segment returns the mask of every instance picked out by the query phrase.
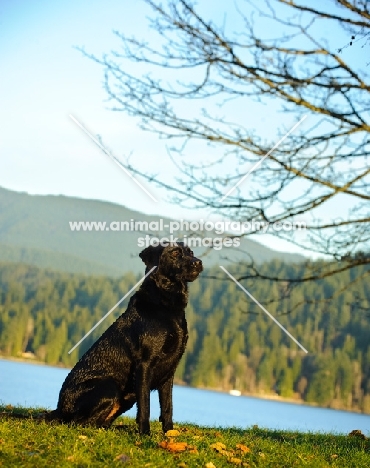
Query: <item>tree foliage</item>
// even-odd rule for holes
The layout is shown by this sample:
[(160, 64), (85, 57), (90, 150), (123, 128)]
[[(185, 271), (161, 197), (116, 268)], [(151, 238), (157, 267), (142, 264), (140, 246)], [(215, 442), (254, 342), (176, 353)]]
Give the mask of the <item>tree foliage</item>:
[[(347, 292), (344, 303), (340, 298), (333, 299), (329, 308), (324, 303), (316, 306), (303, 302), (289, 314), (285, 313), (287, 304), (271, 304), (270, 312), (310, 351), (306, 356), (260, 309), (255, 306), (233, 282), (207, 280), (201, 278), (191, 285), (187, 313), (189, 332), (189, 342), (176, 374), (177, 381), (199, 387), (215, 388), (225, 391), (235, 388), (253, 395), (278, 395), (331, 407), (352, 409), (370, 412), (370, 327), (368, 316), (354, 305), (352, 295)], [(33, 353), (37, 359), (53, 365), (72, 366), (126, 307), (125, 303), (110, 315), (71, 355), (67, 353), (92, 327), (138, 280), (131, 275), (116, 279), (59, 273), (16, 264), (0, 264), (0, 355), (21, 357), (26, 353)], [(322, 297), (326, 287), (337, 288), (348, 281), (349, 271), (312, 283), (305, 283), (299, 293), (295, 291), (286, 301), (296, 303), (296, 294)], [(271, 299), (271, 285), (259, 280), (248, 286), (255, 296)], [(363, 307), (370, 308), (370, 299), (367, 282), (363, 279), (358, 284), (358, 291), (362, 298)], [(281, 268), (286, 275), (288, 267), (276, 262), (262, 266), (266, 272)], [(291, 274), (302, 265), (288, 266)]]

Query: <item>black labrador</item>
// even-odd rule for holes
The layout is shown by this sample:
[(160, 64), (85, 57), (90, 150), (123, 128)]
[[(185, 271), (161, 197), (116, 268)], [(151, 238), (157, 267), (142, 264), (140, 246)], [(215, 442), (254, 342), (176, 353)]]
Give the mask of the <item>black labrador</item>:
[(195, 280), (203, 269), (202, 262), (194, 256), (190, 248), (181, 243), (165, 245), (149, 246), (139, 254), (148, 271), (154, 266), (158, 266), (144, 281), (140, 288), (131, 298), (127, 309), (104, 333), (82, 357), (68, 375), (61, 388), (57, 409), (48, 414), (47, 420), (56, 420), (67, 423), (90, 424), (99, 427), (108, 427), (120, 415), (137, 403), (137, 421), (139, 432), (143, 434), (150, 434), (150, 390), (159, 390), (160, 419), (164, 433), (173, 428), (172, 390), (175, 370), (185, 350), (188, 334), (185, 310), (188, 299), (188, 290), (187, 283)]

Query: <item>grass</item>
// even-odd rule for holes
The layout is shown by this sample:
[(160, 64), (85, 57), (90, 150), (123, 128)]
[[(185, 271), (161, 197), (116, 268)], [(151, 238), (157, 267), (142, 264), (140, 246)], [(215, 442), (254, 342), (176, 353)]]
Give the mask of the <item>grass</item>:
[[(33, 419), (14, 419), (4, 416), (4, 412), (10, 413), (15, 410), (10, 407), (0, 407), (0, 467), (7, 467), (113, 467), (143, 467), (216, 468), (237, 466), (254, 467), (323, 467), (368, 468), (370, 464), (370, 439), (362, 435), (349, 436), (265, 430), (255, 427), (246, 429), (232, 428), (227, 429), (203, 427), (187, 424), (175, 425), (176, 432), (167, 436), (162, 433), (160, 424), (156, 422), (151, 423), (152, 436), (141, 436), (137, 433), (135, 421), (125, 417), (117, 419), (117, 425), (109, 429), (99, 429), (47, 423)], [(16, 413), (22, 412), (36, 417), (40, 410), (16, 408)]]

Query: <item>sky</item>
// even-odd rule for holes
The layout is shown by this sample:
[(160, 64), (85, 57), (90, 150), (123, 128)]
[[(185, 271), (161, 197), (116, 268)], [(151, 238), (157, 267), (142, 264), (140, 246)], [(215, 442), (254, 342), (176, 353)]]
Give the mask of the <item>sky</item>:
[[(98, 56), (116, 48), (119, 44), (112, 31), (116, 30), (155, 42), (155, 37), (145, 18), (151, 11), (143, 1), (115, 0), (62, 0), (2, 0), (0, 4), (0, 53), (2, 63), (0, 95), (0, 186), (13, 190), (36, 194), (52, 194), (111, 201), (141, 212), (176, 218), (182, 217), (191, 219), (195, 214), (163, 201), (157, 188), (143, 181), (144, 186), (160, 201), (155, 203), (82, 132), (68, 115), (72, 115), (85, 125), (91, 133), (100, 135), (112, 154), (119, 158), (131, 154), (131, 162), (149, 172), (157, 172), (170, 178), (177, 174), (167, 155), (165, 142), (154, 135), (140, 130), (136, 121), (124, 114), (110, 111), (106, 95), (102, 87), (103, 75), (101, 67), (84, 56), (76, 47), (81, 47)], [(251, 104), (245, 125), (254, 123), (257, 128), (266, 128), (269, 121), (275, 118), (272, 112), (255, 112)], [(276, 250), (288, 250), (286, 242), (266, 237), (258, 239)], [(212, 14), (221, 19), (224, 14), (225, 2), (218, 0), (212, 3)], [(210, 3), (200, 0), (199, 9), (205, 11)], [(300, 251), (292, 246), (289, 251)]]
[(135, 124), (123, 115), (117, 115), (107, 110), (106, 96), (102, 88), (102, 70), (94, 63), (84, 57), (75, 47), (80, 46), (99, 54), (110, 49), (114, 43), (113, 28), (125, 29), (133, 24), (133, 18), (144, 15), (141, 2), (116, 1), (108, 2), (75, 1), (51, 2), (47, 1), (7, 0), (0, 6), (1, 28), (0, 52), (3, 59), (1, 97), (0, 185), (15, 190), (38, 194), (57, 194), (114, 201), (142, 211), (148, 203), (146, 196), (142, 196), (133, 184), (76, 126), (68, 116), (72, 114), (79, 118), (92, 132), (102, 135), (110, 147), (119, 142), (117, 146), (120, 153), (125, 154), (134, 150), (136, 158), (144, 157), (148, 162), (145, 152), (156, 146), (150, 135), (146, 135), (146, 144), (137, 144), (143, 140)]

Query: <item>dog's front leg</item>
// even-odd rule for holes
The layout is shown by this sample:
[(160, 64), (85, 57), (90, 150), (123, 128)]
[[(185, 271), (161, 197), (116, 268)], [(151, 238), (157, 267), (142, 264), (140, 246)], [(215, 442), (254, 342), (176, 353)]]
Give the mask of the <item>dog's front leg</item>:
[(150, 415), (150, 370), (148, 365), (141, 363), (138, 367), (135, 374), (136, 384), (137, 412), (136, 422), (137, 422), (140, 435), (141, 434), (150, 434), (150, 425), (149, 421)]
[(160, 417), (159, 419), (162, 423), (163, 432), (167, 432), (169, 430), (173, 429), (173, 405), (172, 401), (173, 383), (173, 376), (170, 377), (162, 386), (158, 388), (160, 408)]

